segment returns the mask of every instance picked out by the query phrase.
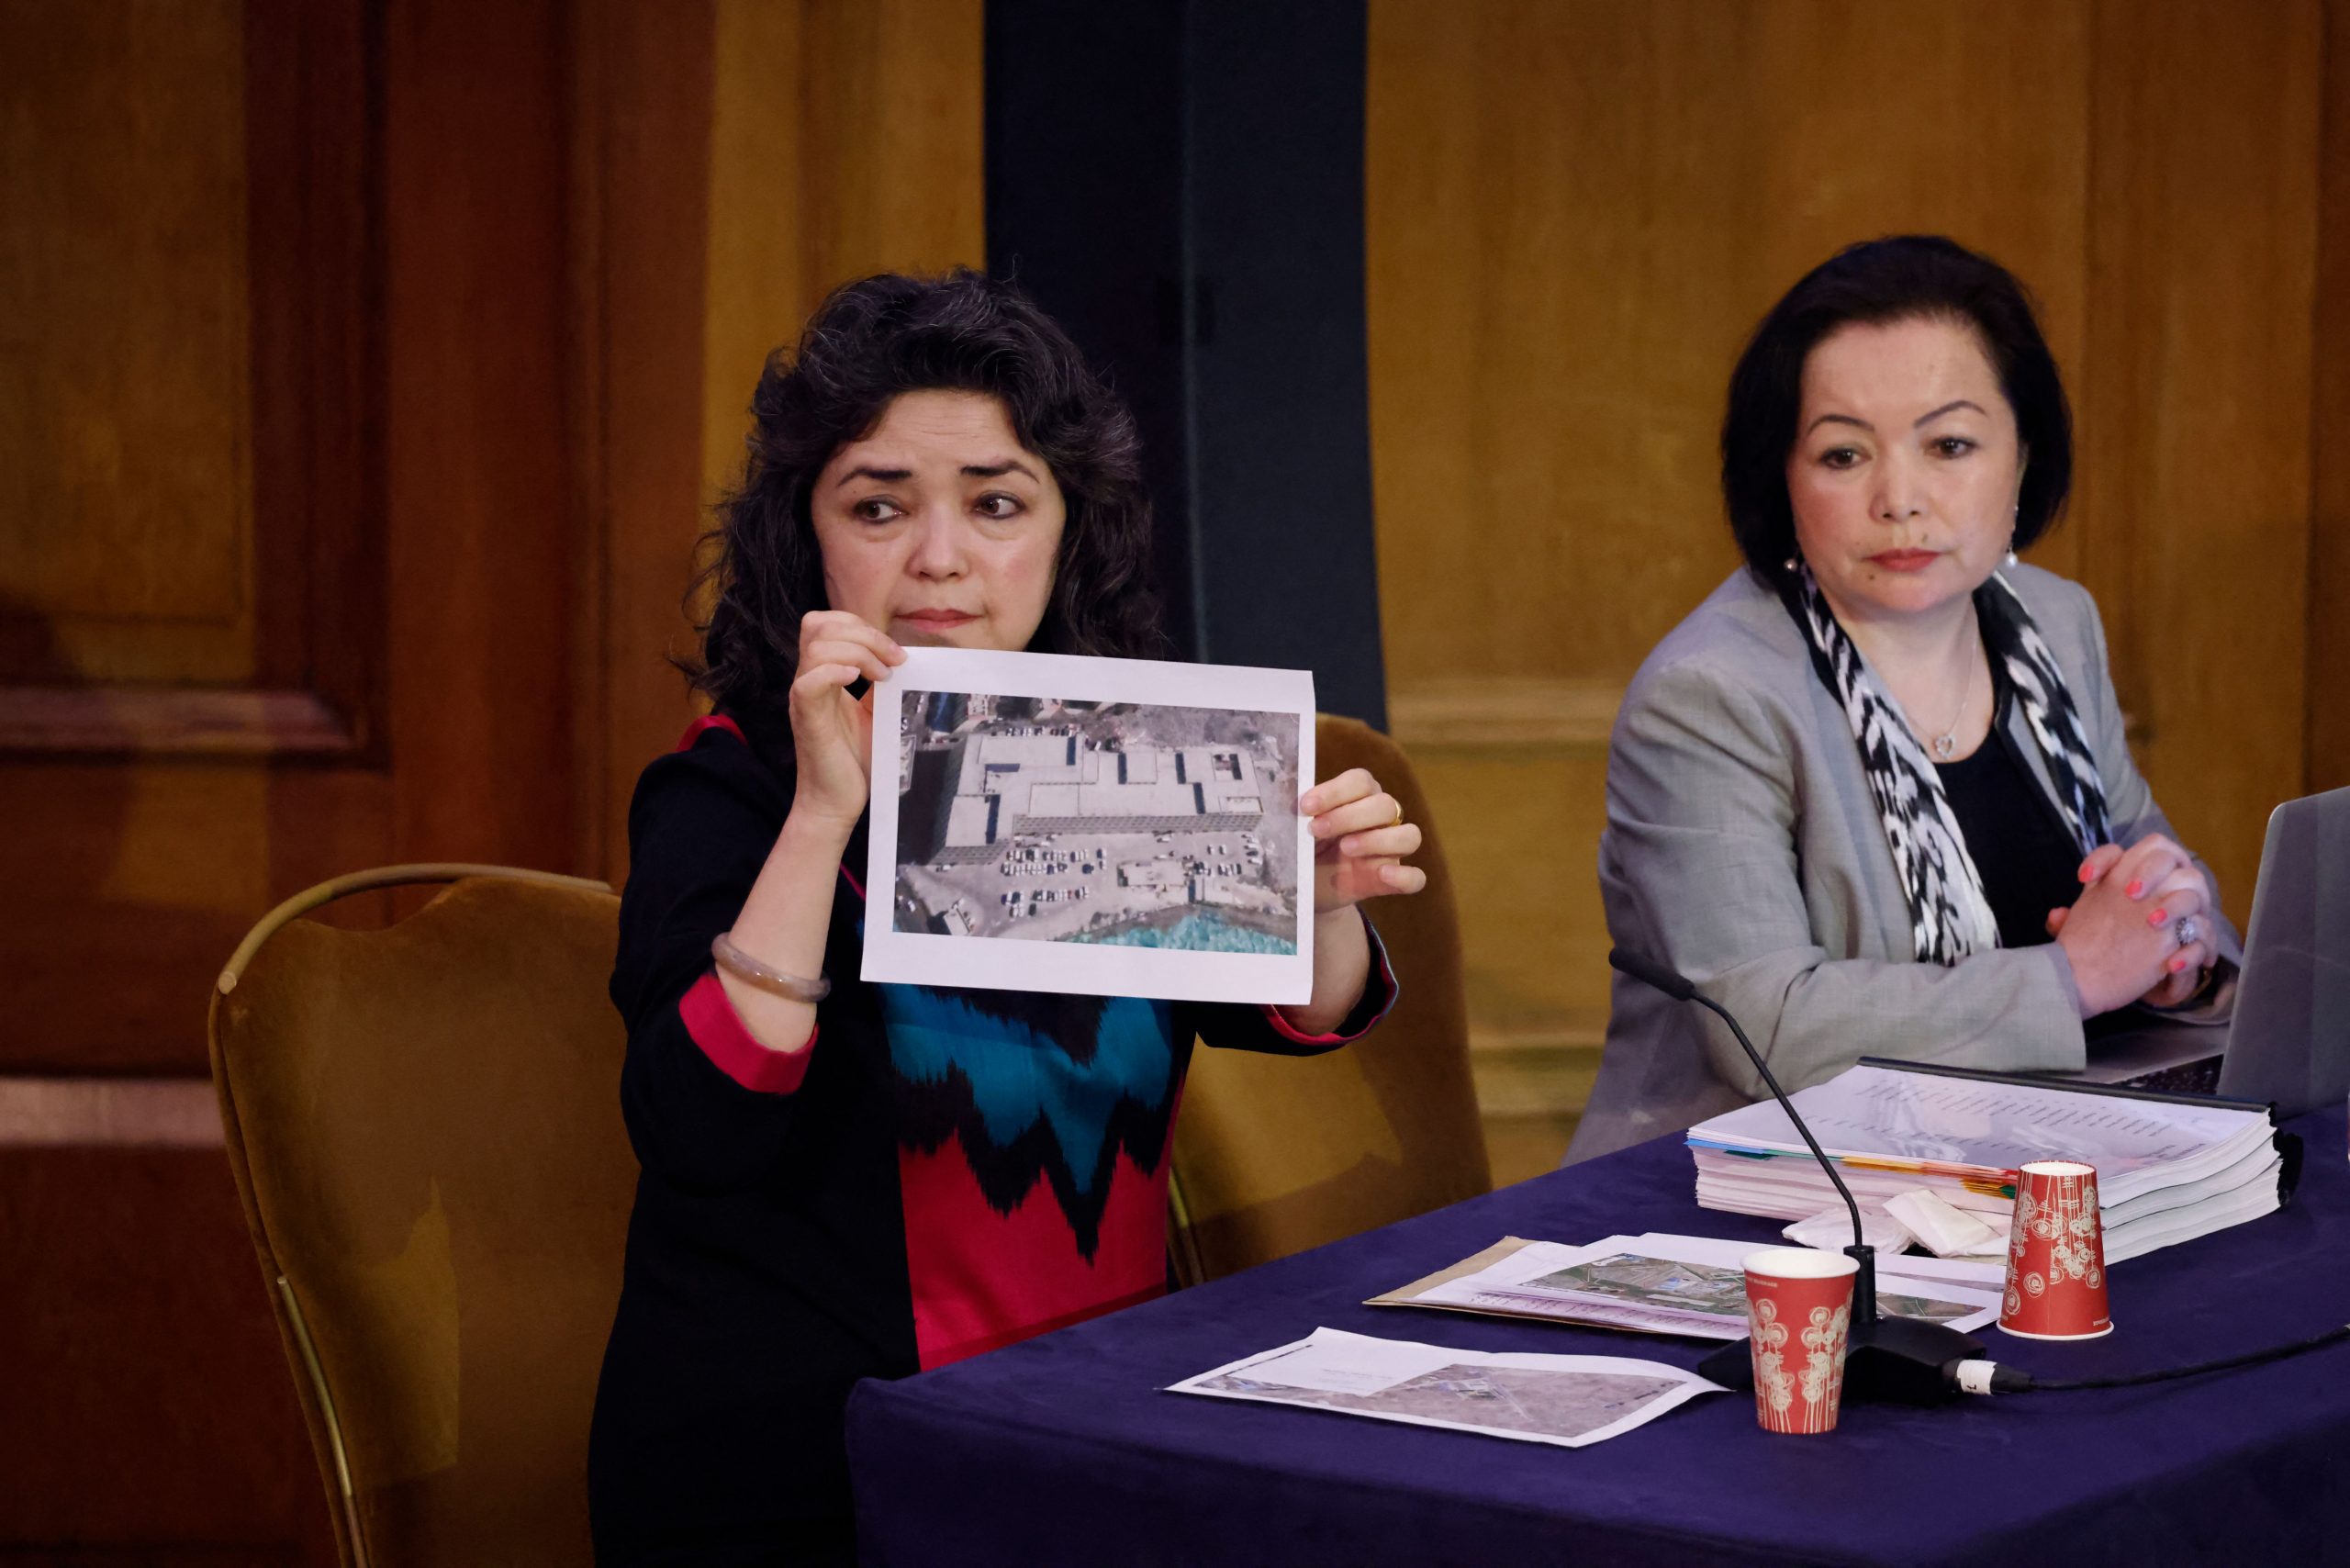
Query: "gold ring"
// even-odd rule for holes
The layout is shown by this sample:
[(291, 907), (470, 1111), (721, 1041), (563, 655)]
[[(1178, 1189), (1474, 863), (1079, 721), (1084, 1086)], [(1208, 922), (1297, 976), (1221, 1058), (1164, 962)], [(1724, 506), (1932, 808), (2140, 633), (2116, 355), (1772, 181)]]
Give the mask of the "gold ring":
[(1390, 827), (1397, 827), (1404, 824), (1405, 818), (1404, 811), (1400, 801), (1397, 801), (1395, 809), (1395, 814)]

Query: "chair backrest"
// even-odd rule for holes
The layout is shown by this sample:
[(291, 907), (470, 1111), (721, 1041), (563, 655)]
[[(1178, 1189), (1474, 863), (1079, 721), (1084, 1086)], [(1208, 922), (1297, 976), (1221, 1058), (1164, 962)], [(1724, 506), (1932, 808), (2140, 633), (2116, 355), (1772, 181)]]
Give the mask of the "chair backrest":
[(1317, 724), (1317, 773), (1326, 779), (1356, 766), (1369, 768), (1424, 829), (1427, 844), (1413, 861), (1427, 872), (1429, 884), (1418, 896), (1378, 900), (1370, 909), (1401, 981), (1401, 1000), (1382, 1026), (1356, 1046), (1303, 1059), (1234, 1051), (1200, 1050), (1194, 1057), (1173, 1144), (1174, 1249), (1179, 1271), (1211, 1278), (1484, 1193), (1492, 1182), (1470, 1065), (1459, 926), (1442, 844), (1418, 781), (1396, 743), (1354, 720), (1323, 715)]
[[(380, 931), (345, 931), (277, 912), (246, 940), (212, 1001), (211, 1058), (232, 1166), (339, 1523), (343, 1562), (360, 1568), (451, 1563), (573, 1563), (588, 1562), (585, 1450), (598, 1369), (616, 1302), (636, 1168), (616, 1106), (624, 1032), (604, 992), (615, 946), (618, 901), (603, 885), (520, 872), (459, 879), (415, 915)], [(404, 880), (447, 880), (429, 868), (397, 868), (330, 884), (308, 898)]]

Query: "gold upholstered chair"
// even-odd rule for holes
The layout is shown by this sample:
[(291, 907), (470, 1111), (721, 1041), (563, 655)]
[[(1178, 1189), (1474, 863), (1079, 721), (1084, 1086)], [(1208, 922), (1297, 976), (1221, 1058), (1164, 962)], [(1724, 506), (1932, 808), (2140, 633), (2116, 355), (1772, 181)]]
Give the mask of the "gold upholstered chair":
[(1470, 1065), (1459, 927), (1442, 845), (1416, 778), (1396, 743), (1355, 720), (1323, 715), (1316, 725), (1317, 772), (1325, 779), (1355, 766), (1368, 767), (1425, 829), (1427, 845), (1414, 861), (1428, 873), (1428, 886), (1416, 897), (1377, 900), (1370, 909), (1399, 977), (1402, 999), (1382, 1026), (1360, 1043), (1310, 1059), (1205, 1049), (1195, 1052), (1174, 1139), (1170, 1250), (1184, 1282), (1213, 1278), (1483, 1193), (1492, 1183)]
[[(275, 910), (240, 945), (211, 1000), (211, 1061), (231, 1163), (351, 1568), (587, 1562), (586, 1447), (594, 1385), (616, 1301), (636, 1169), (616, 1106), (624, 1031), (604, 991), (615, 946), (618, 901), (603, 884), (490, 867), (397, 867), (322, 884)], [(381, 931), (343, 930), (296, 916), (352, 892), (417, 882), (453, 883), (418, 913)]]

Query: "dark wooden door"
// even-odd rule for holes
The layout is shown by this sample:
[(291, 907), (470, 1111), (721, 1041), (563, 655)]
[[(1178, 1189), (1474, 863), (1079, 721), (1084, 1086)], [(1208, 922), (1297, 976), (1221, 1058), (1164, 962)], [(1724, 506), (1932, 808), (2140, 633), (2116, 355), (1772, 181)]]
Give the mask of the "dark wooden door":
[(379, 7), (364, 0), (0, 0), (0, 1562), (330, 1562), (323, 1495), (218, 1139), (202, 1034), (209, 982), (248, 925), (277, 899), (337, 872), (417, 857), (578, 868), (571, 781), (571, 475), (566, 457), (565, 14), (553, 0)]

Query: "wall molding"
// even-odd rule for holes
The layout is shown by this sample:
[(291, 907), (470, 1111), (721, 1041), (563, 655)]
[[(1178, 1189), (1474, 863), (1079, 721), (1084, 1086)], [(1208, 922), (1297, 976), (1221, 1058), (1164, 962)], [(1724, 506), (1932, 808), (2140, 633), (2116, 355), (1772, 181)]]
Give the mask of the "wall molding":
[(0, 688), (0, 755), (87, 756), (190, 756), (246, 758), (302, 756), (337, 758), (354, 756), (364, 749), (364, 733), (331, 703), (308, 690), (13, 686)]
[(1586, 1104), (1598, 1070), (1605, 1040), (1605, 1025), (1585, 1023), (1494, 1027), (1471, 1024), (1470, 1058), (1482, 1114), (1487, 1117), (1578, 1115)]
[(1604, 756), (1623, 689), (1622, 682), (1611, 678), (1466, 678), (1398, 683), (1391, 689), (1389, 708), (1393, 738), (1412, 751), (1535, 751)]
[(0, 1076), (0, 1147), (109, 1147), (216, 1148), (225, 1146), (215, 1085), (209, 1079), (158, 1078), (121, 1079)]

